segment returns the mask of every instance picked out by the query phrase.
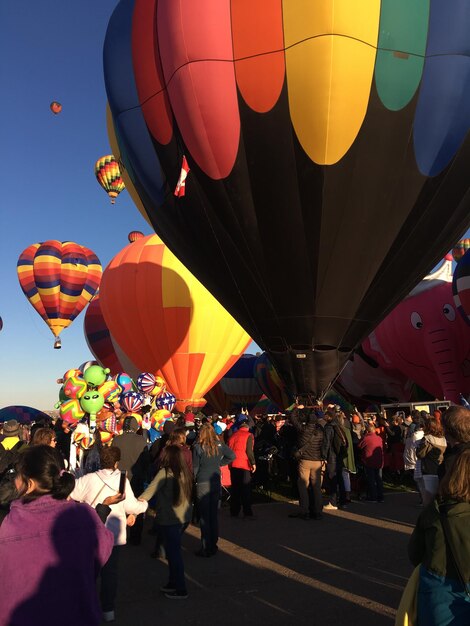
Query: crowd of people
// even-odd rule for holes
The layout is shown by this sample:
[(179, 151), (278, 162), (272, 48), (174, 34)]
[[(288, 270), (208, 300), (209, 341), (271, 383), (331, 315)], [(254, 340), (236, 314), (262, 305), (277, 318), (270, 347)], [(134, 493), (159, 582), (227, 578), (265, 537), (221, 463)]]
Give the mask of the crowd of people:
[[(71, 439), (60, 423), (39, 423), (27, 429), (13, 420), (4, 423), (0, 441), (0, 503), (6, 516), (0, 528), (0, 558), (5, 579), (6, 601), (0, 605), (0, 623), (31, 624), (47, 606), (47, 599), (59, 587), (64, 590), (55, 604), (56, 623), (95, 624), (114, 621), (120, 554), (124, 544), (140, 545), (147, 507), (154, 511), (155, 558), (165, 557), (168, 563), (168, 579), (160, 588), (166, 598), (178, 600), (188, 598), (181, 543), (182, 535), (190, 522), (199, 522), (201, 541), (196, 556), (209, 559), (217, 555), (219, 533), (218, 516), (222, 491), (230, 489), (230, 516), (253, 520), (252, 484), (265, 488), (269, 483), (283, 480), (297, 490), (298, 508), (288, 516), (304, 520), (323, 520), (323, 510), (335, 510), (350, 506), (356, 497), (379, 503), (384, 502), (383, 471), (386, 467), (389, 479), (414, 480), (424, 508), (410, 542), (410, 560), (420, 567), (420, 615), (427, 626), (468, 623), (440, 619), (445, 612), (467, 618), (470, 605), (468, 595), (470, 552), (470, 410), (453, 406), (442, 415), (413, 412), (408, 416), (394, 415), (390, 421), (379, 415), (346, 414), (337, 406), (305, 406), (297, 403), (286, 415), (249, 417), (245, 412), (235, 417), (195, 415), (189, 406), (185, 412), (164, 423), (162, 436), (152, 444), (133, 416), (125, 418), (123, 432), (108, 445), (103, 445), (98, 435), (82, 456), (79, 471), (69, 465)], [(100, 577), (100, 596), (95, 595), (95, 580)], [(26, 566), (32, 575), (19, 583)], [(64, 585), (63, 580), (73, 577), (74, 585)], [(431, 591), (433, 601), (424, 599)]]

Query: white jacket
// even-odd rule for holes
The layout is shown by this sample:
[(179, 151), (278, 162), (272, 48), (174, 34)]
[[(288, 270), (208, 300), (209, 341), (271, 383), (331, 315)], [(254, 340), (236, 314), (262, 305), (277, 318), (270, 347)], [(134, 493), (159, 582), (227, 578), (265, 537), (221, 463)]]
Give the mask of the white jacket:
[[(103, 469), (86, 475), (80, 478), (76, 479), (75, 487), (70, 496), (75, 501), (87, 503), (95, 507), (107, 497), (118, 494), (120, 478), (120, 470)], [(117, 504), (111, 506), (111, 511), (106, 521), (106, 527), (114, 533), (114, 545), (126, 545), (126, 515), (131, 514), (137, 515), (146, 511), (148, 507), (148, 503), (138, 501), (135, 497), (128, 479), (126, 479), (125, 495), (125, 499)]]

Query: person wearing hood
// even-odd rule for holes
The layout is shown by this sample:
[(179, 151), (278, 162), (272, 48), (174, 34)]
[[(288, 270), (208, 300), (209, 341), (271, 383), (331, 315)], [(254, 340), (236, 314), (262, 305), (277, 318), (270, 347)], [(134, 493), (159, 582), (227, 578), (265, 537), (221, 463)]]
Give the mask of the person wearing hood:
[[(104, 621), (109, 622), (114, 621), (115, 600), (117, 591), (118, 565), (122, 546), (126, 544), (126, 534), (127, 516), (136, 516), (145, 512), (148, 507), (148, 502), (137, 501), (128, 478), (125, 479), (125, 499), (111, 506), (111, 511), (106, 521), (106, 527), (114, 534), (114, 546), (110, 558), (101, 571), (101, 591), (100, 595)], [(102, 448), (100, 453), (101, 469), (77, 479), (70, 498), (78, 502), (84, 502), (94, 507), (104, 498), (118, 494), (119, 490), (121, 473), (118, 468), (121, 452), (119, 448), (112, 446)], [(130, 518), (134, 522), (134, 517)]]
[(410, 559), (414, 566), (419, 566), (419, 585), (417, 597), (417, 623), (427, 626), (461, 626), (470, 624), (470, 448), (466, 448), (457, 456), (439, 485), (439, 495), (420, 515), (410, 539), (408, 551)]

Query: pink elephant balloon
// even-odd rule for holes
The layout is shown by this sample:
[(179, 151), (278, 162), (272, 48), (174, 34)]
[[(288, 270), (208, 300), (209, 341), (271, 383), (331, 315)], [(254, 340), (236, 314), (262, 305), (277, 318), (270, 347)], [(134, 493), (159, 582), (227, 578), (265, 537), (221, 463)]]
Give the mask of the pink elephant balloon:
[(470, 328), (456, 311), (452, 291), (452, 270), (451, 257), (446, 257), (444, 263), (438, 271), (428, 276), (394, 309), (362, 344), (364, 352), (375, 359), (384, 369), (395, 369), (411, 379), (433, 396), (459, 403), (461, 393), (465, 395), (470, 391)]

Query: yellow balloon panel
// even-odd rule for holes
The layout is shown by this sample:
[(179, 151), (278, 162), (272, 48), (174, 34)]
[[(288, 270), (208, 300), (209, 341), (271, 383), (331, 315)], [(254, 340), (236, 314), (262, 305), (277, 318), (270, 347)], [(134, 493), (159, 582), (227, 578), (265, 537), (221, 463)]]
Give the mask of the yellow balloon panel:
[(320, 164), (333, 164), (342, 158), (356, 138), (365, 117), (373, 77), (379, 29), (380, 0), (365, 0), (360, 3), (353, 3), (348, 0), (313, 2), (304, 2), (300, 11), (298, 2), (289, 0), (283, 3), (284, 27), (286, 46), (286, 69), (288, 85), (290, 114), (299, 141), (311, 159)]

